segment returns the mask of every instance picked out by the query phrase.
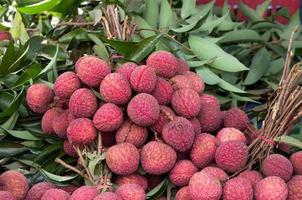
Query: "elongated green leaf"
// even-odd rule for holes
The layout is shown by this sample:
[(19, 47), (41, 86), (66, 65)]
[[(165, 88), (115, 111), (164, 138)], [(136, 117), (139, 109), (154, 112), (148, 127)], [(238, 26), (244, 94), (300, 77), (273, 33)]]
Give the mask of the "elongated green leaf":
[(159, 17), (159, 4), (158, 0), (146, 0), (145, 3), (146, 8), (145, 9), (144, 14), (144, 18), (149, 25), (154, 29), (156, 29), (158, 25)]
[[(140, 34), (145, 38), (150, 37), (155, 35), (155, 32), (151, 30), (155, 30), (151, 27), (152, 26), (147, 23), (149, 22), (147, 22), (142, 18), (138, 16), (134, 16), (134, 19), (137, 25), (138, 25), (138, 29), (141, 29)], [(147, 30), (142, 30), (145, 29)]]
[(74, 38), (79, 41), (87, 41), (90, 39), (87, 37), (88, 31), (82, 28), (78, 28), (78, 29), (73, 30), (64, 35), (59, 38), (59, 42), (66, 43), (70, 42), (70, 41)]
[(27, 68), (24, 72), (19, 78), (16, 82), (15, 85), (15, 87), (19, 87), (30, 81), (35, 79), (39, 74), (40, 73), (42, 68), (41, 69), (41, 65), (37, 63), (38, 64), (34, 64)]
[(161, 0), (160, 10), (159, 21), (159, 28), (163, 30), (164, 31), (168, 31), (173, 22), (173, 13), (170, 5), (168, 1), (169, 0)]
[(154, 188), (147, 193), (146, 195), (146, 199), (151, 200), (155, 200), (159, 198), (163, 193), (166, 189), (168, 185), (168, 183), (169, 183), (167, 179), (164, 179), (163, 181)]
[(181, 10), (181, 15), (182, 19), (184, 19), (188, 17), (196, 12), (196, 1), (194, 0), (182, 0), (182, 5), (183, 3)]
[(240, 10), (243, 10), (241, 11), (245, 14), (244, 15), (248, 17), (251, 22), (259, 21), (262, 20), (262, 17), (260, 16), (259, 15), (255, 10), (249, 7), (245, 4), (241, 2), (239, 8), (240, 6)]
[(16, 155), (24, 152), (27, 151), (27, 147), (26, 149), (23, 145), (11, 142), (5, 141), (0, 141), (0, 156), (3, 157), (15, 156)]
[[(19, 92), (20, 93), (14, 96), (7, 108), (0, 113), (0, 118), (7, 117), (11, 115), (17, 110), (20, 105), (21, 102), (24, 95), (24, 91), (23, 90)], [(7, 92), (3, 92), (1, 93), (0, 94), (0, 99), (2, 99), (3, 95), (6, 96), (9, 94)]]
[(95, 52), (96, 52), (99, 57), (105, 60), (108, 60), (109, 58), (109, 54), (104, 44), (99, 38), (92, 34), (88, 34), (88, 36), (96, 45), (94, 47)]
[(62, 1), (60, 0), (44, 0), (37, 3), (29, 5), (22, 7), (17, 8), (19, 12), (27, 14), (38, 14), (42, 12), (51, 10), (53, 8)]
[(29, 36), (25, 28), (25, 26), (22, 20), (22, 17), (20, 13), (18, 12), (16, 12), (12, 23), (12, 29), (11, 27), (10, 32), (12, 37), (15, 41), (20, 40), (22, 44), (24, 44), (28, 41), (29, 37)]
[(284, 58), (281, 58), (271, 61), (269, 68), (267, 71), (266, 75), (271, 75), (276, 74), (282, 71), (284, 64), (285, 61)]
[(302, 142), (299, 140), (293, 137), (285, 135), (283, 135), (281, 136), (276, 138), (275, 141), (278, 142), (287, 144), (293, 147), (296, 147), (302, 149)]
[(222, 38), (219, 42), (220, 43), (225, 43), (242, 42), (246, 42), (261, 41), (261, 37), (260, 36), (256, 31), (247, 29), (242, 29), (244, 30), (236, 30), (225, 33)]
[(7, 130), (9, 129), (5, 130), (7, 133), (16, 138), (17, 138), (25, 140), (30, 140), (37, 141), (35, 140), (40, 140), (43, 138), (39, 138), (33, 135), (33, 134), (28, 131), (22, 130)]
[(58, 143), (57, 144), (53, 144), (49, 146), (48, 146), (45, 148), (43, 150), (36, 158), (35, 156), (35, 162), (40, 163), (40, 162), (44, 162), (45, 158), (46, 158), (51, 155), (55, 152), (59, 151), (62, 146), (62, 144)]
[(47, 72), (52, 69), (54, 65), (56, 65), (57, 58), (59, 50), (59, 46), (57, 43), (56, 51), (54, 56), (45, 68), (40, 72), (38, 76), (39, 76)]
[(8, 73), (8, 69), (14, 61), (15, 59), (15, 49), (13, 41), (10, 41), (7, 47), (4, 55), (3, 55), (0, 67), (0, 75), (6, 75)]
[(8, 6), (5, 5), (3, 6), (0, 5), (0, 18), (2, 18), (6, 13), (8, 9)]
[(247, 102), (259, 103), (259, 102), (252, 99), (248, 97), (244, 96), (240, 96), (233, 93), (231, 93), (232, 98), (238, 101)]
[(22, 52), (22, 54), (16, 58), (16, 60), (11, 64), (7, 70), (9, 71), (7, 72), (13, 72), (19, 68), (20, 64), (20, 63), (22, 60), (26, 55), (30, 48), (29, 45), (28, 45), (24, 51), (21, 49), (19, 49), (19, 52)]
[(209, 33), (211, 33), (213, 30), (215, 28), (225, 21), (227, 17), (230, 14), (228, 13), (227, 13), (221, 17), (217, 19), (207, 18), (210, 20), (208, 20), (197, 29), (200, 31), (205, 31)]
[(192, 50), (197, 56), (200, 60), (208, 60), (217, 57), (213, 62), (209, 64), (212, 67), (219, 69), (223, 71), (233, 72), (237, 72), (245, 70), (248, 70), (243, 64), (234, 57), (224, 51), (218, 46), (214, 43), (206, 39), (197, 36), (191, 35), (189, 37), (189, 45)]
[(271, 0), (266, 0), (260, 5), (258, 5), (256, 11), (258, 15), (262, 17), (263, 15), (264, 17), (264, 15), (267, 10), (267, 9), (271, 2)]
[(43, 169), (38, 170), (47, 178), (52, 181), (59, 182), (65, 182), (73, 179), (77, 177), (77, 175), (71, 176), (59, 176), (49, 172)]

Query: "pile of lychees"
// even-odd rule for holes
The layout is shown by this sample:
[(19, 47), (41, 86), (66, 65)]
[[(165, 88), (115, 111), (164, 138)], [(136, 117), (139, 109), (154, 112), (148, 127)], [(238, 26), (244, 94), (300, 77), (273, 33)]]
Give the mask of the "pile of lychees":
[[(41, 83), (34, 84), (28, 89), (26, 99), (28, 105), (33, 112), (44, 114), (40, 125), (44, 133), (56, 135), (64, 140), (64, 150), (69, 156), (78, 157), (74, 146), (90, 145), (95, 142), (99, 134), (101, 134), (102, 144), (106, 149), (106, 163), (113, 175), (113, 182), (118, 186), (116, 190), (100, 193), (95, 186), (88, 186), (60, 188), (46, 182), (36, 184), (30, 190), (26, 179), (22, 174), (8, 170), (0, 176), (0, 200), (39, 200), (67, 199), (74, 200), (146, 200), (146, 192), (168, 177), (178, 190), (174, 198), (176, 200), (287, 200), (302, 200), (302, 152), (295, 153), (289, 159), (279, 154), (273, 154), (264, 160), (259, 171), (246, 169), (249, 154), (247, 145), (255, 138), (244, 133), (249, 124), (249, 119), (243, 111), (237, 108), (232, 108), (226, 111), (221, 111), (219, 101), (215, 96), (204, 94), (204, 82), (198, 74), (190, 71), (187, 63), (183, 60), (166, 51), (156, 51), (149, 56), (144, 66), (129, 62), (125, 63), (113, 70), (108, 63), (94, 56), (83, 56), (75, 63), (75, 72), (69, 71), (62, 74), (58, 77), (54, 84), (53, 90), (45, 84)], [(231, 176), (240, 170), (244, 171), (235, 177)], [(138, 171), (140, 165), (144, 169)]]

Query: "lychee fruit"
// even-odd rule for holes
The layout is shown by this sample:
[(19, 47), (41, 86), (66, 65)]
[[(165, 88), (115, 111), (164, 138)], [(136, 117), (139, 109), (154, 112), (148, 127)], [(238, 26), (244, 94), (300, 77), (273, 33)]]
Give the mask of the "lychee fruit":
[(181, 89), (193, 89), (193, 85), (191, 81), (190, 82), (189, 78), (183, 75), (177, 75), (173, 77), (170, 80), (172, 88), (175, 91)]
[(189, 187), (190, 186), (187, 186), (180, 188), (177, 192), (175, 196), (175, 200), (193, 200), (193, 199), (190, 194)]
[(19, 172), (10, 170), (5, 172), (0, 175), (0, 191), (2, 191), (2, 190), (10, 192), (17, 200), (23, 200), (26, 196), (27, 193), (29, 189), (29, 184), (27, 178), (22, 174)]
[(61, 138), (66, 138), (67, 130), (67, 128), (70, 122), (74, 120), (76, 118), (68, 111), (70, 110), (66, 110), (57, 116), (56, 114), (52, 121), (52, 127), (56, 135)]
[(116, 144), (117, 143), (121, 143), (125, 142), (130, 143), (134, 145), (139, 148), (146, 142), (148, 135), (148, 131), (146, 127), (142, 127), (135, 124), (131, 121), (127, 119), (127, 120), (124, 121), (122, 125), (117, 131), (115, 135)]
[(120, 176), (118, 177), (116, 181), (116, 184), (119, 186), (126, 184), (136, 184), (140, 186), (145, 190), (149, 189), (148, 188), (148, 182), (147, 178), (139, 174), (130, 174), (132, 175)]
[(245, 135), (239, 130), (235, 128), (223, 128), (217, 133), (216, 137), (219, 143), (220, 144), (225, 142), (232, 141), (236, 140), (245, 143), (247, 142)]
[(45, 84), (41, 83), (37, 83), (29, 87), (27, 91), (26, 98), (27, 103), (30, 109), (34, 112), (39, 113), (43, 113), (47, 111), (50, 105), (53, 100), (54, 96), (52, 90)]
[(290, 160), (293, 166), (294, 172), (294, 173), (298, 175), (302, 175), (302, 151), (298, 151), (300, 152), (297, 152), (291, 155)]
[(288, 183), (287, 181), (288, 192), (288, 196), (287, 200), (301, 200), (302, 198), (302, 176), (300, 175), (294, 175)]
[(93, 125), (92, 121), (90, 119), (84, 118), (79, 118), (70, 122), (70, 123), (67, 129), (67, 137), (70, 143), (75, 144), (82, 145), (89, 144), (96, 139), (97, 135), (97, 131)]
[(70, 196), (66, 191), (59, 189), (58, 189), (52, 188), (54, 189), (50, 189), (45, 192), (42, 197), (41, 200), (68, 200)]
[(267, 176), (277, 176), (281, 178), (286, 182), (292, 177), (293, 171), (293, 167), (290, 161), (285, 156), (278, 154), (272, 154), (265, 158), (261, 166), (261, 170), (264, 175)]
[(172, 169), (169, 174), (169, 178), (172, 183), (177, 186), (183, 186), (188, 185), (190, 179), (197, 171), (198, 173), (198, 168), (189, 160), (180, 160), (182, 161), (178, 161)]
[(165, 173), (171, 170), (175, 164), (176, 162), (177, 156), (176, 152), (173, 148), (166, 144), (159, 142), (155, 141), (151, 141), (142, 147), (140, 154), (141, 156), (141, 163), (143, 168), (147, 173), (155, 175), (160, 175)]
[(152, 95), (145, 93), (141, 93), (132, 98), (128, 105), (127, 110), (128, 115), (131, 120), (135, 123), (140, 126), (149, 126), (153, 124), (157, 121), (159, 117), (160, 109), (159, 105), (157, 101)]
[(172, 96), (171, 103), (173, 109), (176, 113), (177, 114), (184, 117), (189, 118), (197, 116), (200, 110), (199, 96), (194, 90), (190, 89), (182, 89), (175, 91)]
[(148, 57), (146, 62), (148, 66), (149, 66), (153, 67), (158, 75), (165, 78), (169, 78), (173, 77), (176, 73), (178, 69), (178, 61), (176, 57), (171, 53), (166, 51), (157, 51), (155, 52), (154, 52)]
[(122, 75), (118, 73), (109, 73), (104, 79), (101, 83), (100, 86), (100, 93), (104, 100), (109, 103), (113, 103), (117, 105), (122, 105), (126, 104), (130, 100), (132, 93), (131, 87), (129, 82), (128, 82), (127, 78)]
[(93, 92), (91, 90), (84, 88), (82, 88), (75, 91), (70, 98), (69, 103), (69, 109), (72, 115), (77, 118), (92, 118), (97, 109), (97, 99)]
[(3, 200), (16, 200), (16, 199), (10, 192), (6, 191), (0, 191), (0, 199)]
[(276, 176), (270, 176), (268, 177), (263, 179), (259, 182), (256, 185), (254, 192), (254, 196), (255, 200), (286, 200), (288, 195), (288, 189), (286, 184), (283, 179), (280, 178)]
[(133, 90), (139, 93), (151, 93), (155, 88), (157, 82), (157, 78), (154, 69), (148, 66), (144, 65), (143, 65), (136, 68), (135, 69), (131, 74), (130, 79), (130, 84)]
[(239, 129), (240, 131), (244, 131), (247, 127), (249, 123), (249, 121), (248, 117), (245, 112), (238, 108), (232, 108), (228, 110), (227, 110), (224, 115), (224, 126), (227, 127), (231, 127)]
[(159, 77), (157, 80), (156, 86), (151, 94), (153, 96), (154, 96), (160, 105), (166, 105), (170, 103), (172, 97), (173, 91), (172, 87), (170, 83), (164, 79)]
[(63, 113), (63, 110), (59, 108), (54, 107), (46, 111), (43, 116), (41, 122), (41, 127), (43, 132), (47, 134), (54, 134), (53, 124), (53, 120), (58, 117)]
[(113, 146), (108, 149), (106, 153), (106, 162), (110, 170), (116, 174), (121, 175), (129, 175), (133, 173), (138, 169), (139, 161), (139, 154), (138, 150), (133, 144), (127, 143), (121, 143)]
[(190, 70), (189, 67), (188, 63), (183, 59), (180, 58), (176, 60), (178, 60), (178, 65), (176, 74), (183, 74), (185, 72)]
[(202, 106), (209, 106), (214, 107), (219, 110), (220, 110), (220, 103), (218, 99), (214, 96), (212, 95), (204, 94), (200, 96), (200, 102)]
[(95, 187), (89, 186), (83, 186), (74, 191), (69, 199), (70, 200), (92, 200), (98, 195), (98, 191)]
[(219, 200), (222, 194), (222, 187), (219, 181), (215, 178), (210, 175), (207, 174), (202, 172), (196, 172), (191, 178), (189, 184), (189, 189), (192, 199), (204, 199)]
[(263, 177), (261, 173), (257, 171), (253, 170), (246, 170), (242, 172), (237, 176), (240, 177), (244, 178), (250, 181), (253, 187), (259, 182), (263, 179)]
[(230, 141), (228, 142), (223, 143), (217, 148), (216, 152), (215, 157), (216, 164), (221, 168), (228, 172), (234, 173), (244, 168), (247, 162), (248, 158), (248, 148), (245, 144), (240, 141)]
[(145, 200), (146, 196), (144, 189), (140, 186), (136, 184), (123, 184), (125, 185), (121, 185), (116, 191), (116, 195), (117, 194), (124, 200)]
[(137, 66), (138, 68), (138, 65), (132, 62), (127, 62), (123, 64), (116, 69), (116, 73), (118, 73), (124, 76), (124, 78), (125, 76), (127, 80), (130, 81), (130, 77), (132, 72), (136, 69)]
[(46, 182), (41, 182), (39, 183), (38, 183), (32, 186), (28, 192), (26, 196), (26, 200), (40, 200), (43, 195), (46, 191), (50, 189), (55, 188), (55, 184), (54, 186), (52, 183)]
[(193, 127), (194, 131), (196, 135), (201, 133), (201, 127), (199, 122), (197, 118), (192, 118), (188, 121), (190, 121)]
[(72, 145), (68, 140), (65, 140), (63, 145), (63, 149), (66, 154), (71, 157), (77, 158), (78, 156), (77, 152), (76, 151)]
[(110, 103), (106, 103), (98, 109), (93, 118), (93, 123), (94, 125), (99, 131), (104, 132), (109, 132), (117, 130), (122, 124), (123, 122), (123, 112), (120, 107), (117, 106), (117, 105)]
[(91, 87), (95, 87), (99, 86), (99, 85), (106, 75), (110, 73), (111, 71), (110, 66), (103, 60), (94, 56), (88, 55), (82, 57), (78, 59), (75, 65), (75, 69), (76, 73), (82, 82), (87, 85)]
[(111, 192), (104, 192), (100, 194), (93, 199), (94, 200), (122, 200), (122, 198), (115, 193)]
[(59, 76), (56, 80), (54, 84), (54, 91), (55, 95), (63, 99), (69, 99), (73, 92), (80, 88), (81, 84), (79, 79), (77, 75), (73, 72), (68, 71), (70, 72), (65, 72)]
[(58, 186), (57, 188), (61, 189), (65, 191), (70, 194), (71, 194), (80, 187), (77, 186), (72, 184), (71, 185), (63, 186)]
[(245, 179), (245, 178), (240, 177), (236, 177), (234, 178), (229, 180), (224, 184), (223, 191), (223, 199), (226, 200), (253, 200), (253, 188), (250, 182)]
[(195, 135), (194, 129), (190, 121), (183, 117), (175, 117), (175, 118), (164, 126), (162, 130), (162, 134), (164, 141), (178, 151), (183, 152), (184, 152), (190, 149), (194, 141)]
[(151, 126), (151, 129), (155, 131), (157, 133), (161, 135), (162, 134), (162, 130), (164, 126), (165, 125), (169, 122), (174, 119), (175, 115), (174, 111), (169, 107), (165, 106), (160, 106), (160, 112), (158, 120)]
[(197, 135), (193, 144), (190, 155), (191, 159), (196, 166), (200, 168), (204, 168), (206, 166), (212, 161), (214, 160), (215, 154), (217, 148), (216, 144), (217, 146), (216, 138), (212, 135), (206, 133), (202, 133), (202, 134)]
[(198, 94), (202, 94), (205, 88), (205, 85), (203, 79), (197, 74), (193, 72), (189, 71), (186, 71), (182, 74), (184, 75), (190, 80), (193, 86), (193, 88)]
[(228, 174), (222, 169), (217, 167), (211, 166), (209, 166), (204, 168), (200, 171), (202, 172), (210, 175), (222, 182), (224, 182), (228, 180), (229, 179)]

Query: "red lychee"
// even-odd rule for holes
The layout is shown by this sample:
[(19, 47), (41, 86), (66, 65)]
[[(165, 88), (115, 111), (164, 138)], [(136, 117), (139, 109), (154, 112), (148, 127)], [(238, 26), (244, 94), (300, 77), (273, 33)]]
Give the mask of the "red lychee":
[(83, 145), (88, 144), (95, 140), (97, 135), (97, 132), (91, 120), (86, 118), (79, 118), (70, 122), (70, 123), (67, 129), (67, 137), (70, 143), (74, 144)]
[(231, 127), (236, 128), (242, 131), (244, 131), (248, 125), (249, 124), (249, 120), (248, 117), (245, 112), (238, 108), (232, 108), (228, 110), (227, 110), (225, 114), (224, 115), (224, 126), (227, 127)]
[(144, 65), (143, 65), (136, 68), (135, 69), (131, 74), (130, 79), (130, 84), (133, 90), (139, 93), (151, 93), (155, 88), (157, 82), (157, 78), (154, 69), (148, 66)]
[(55, 95), (63, 99), (69, 99), (73, 92), (80, 88), (81, 84), (79, 79), (77, 75), (73, 72), (68, 71), (70, 72), (65, 72), (59, 76), (56, 80), (54, 84), (54, 91)]
[(98, 195), (98, 191), (95, 187), (89, 186), (83, 186), (74, 191), (69, 199), (70, 200), (92, 200)]
[(139, 161), (139, 154), (138, 150), (133, 144), (127, 143), (120, 143), (122, 144), (117, 144), (109, 148), (106, 153), (106, 162), (110, 170), (115, 173), (119, 175), (129, 175), (133, 173), (138, 169)]
[(253, 170), (246, 170), (242, 172), (237, 176), (240, 177), (244, 178), (250, 181), (253, 187), (259, 182), (263, 179), (263, 177), (261, 173), (257, 171)]
[(189, 187), (190, 186), (187, 186), (180, 188), (177, 192), (175, 196), (175, 200), (193, 200), (193, 199), (190, 194)]
[(176, 57), (172, 54), (170, 52), (164, 51), (158, 51), (154, 52), (148, 57), (146, 62), (148, 66), (149, 66), (153, 67), (158, 75), (165, 78), (169, 78), (173, 77), (176, 73), (178, 69), (178, 61)]
[(216, 139), (214, 136), (206, 133), (202, 133), (202, 134), (197, 135), (193, 144), (190, 155), (191, 159), (196, 166), (200, 168), (204, 168), (206, 166), (213, 160), (214, 160), (215, 154), (217, 148), (216, 143), (217, 145)]
[(130, 100), (132, 93), (131, 89), (130, 84), (127, 79), (127, 78), (122, 75), (118, 73), (112, 73), (107, 75), (101, 83), (100, 86), (100, 93), (106, 102), (113, 103), (117, 105), (122, 105), (126, 104)]
[(230, 141), (234, 141), (235, 140), (240, 141), (244, 143), (248, 142), (247, 141), (245, 135), (239, 130), (235, 128), (223, 128), (217, 133), (216, 137), (219, 144)]
[(166, 105), (170, 103), (172, 96), (173, 91), (172, 87), (170, 83), (164, 79), (159, 77), (157, 80), (156, 86), (151, 94), (153, 96), (154, 96), (160, 105)]
[(10, 38), (10, 33), (5, 31), (0, 31), (0, 41), (3, 41), (11, 39)]
[(70, 196), (66, 191), (59, 189), (58, 189), (52, 188), (54, 189), (50, 189), (45, 192), (42, 197), (41, 200), (68, 200)]
[(94, 56), (87, 55), (89, 56), (84, 56), (77, 60), (76, 64), (75, 65), (75, 69), (76, 73), (83, 83), (91, 87), (95, 87), (99, 86), (99, 85), (106, 75), (110, 73), (111, 71), (110, 66), (105, 61)]
[(104, 192), (100, 194), (93, 199), (94, 200), (122, 200), (122, 198), (115, 193), (111, 192)]
[(27, 193), (29, 189), (29, 184), (27, 178), (22, 174), (19, 172), (10, 170), (5, 172), (0, 175), (0, 191), (7, 191), (11, 193), (17, 200), (23, 200), (26, 196)]
[(0, 191), (0, 199), (3, 200), (16, 200), (16, 199), (10, 192), (6, 191)]
[(254, 192), (255, 197), (254, 195), (255, 200), (286, 200), (288, 195), (288, 189), (286, 184), (283, 179), (280, 178), (275, 176), (270, 176), (268, 177), (263, 179), (259, 182), (256, 185)]
[(55, 185), (51, 183), (47, 182), (42, 182), (38, 183), (32, 186), (28, 192), (25, 199), (28, 200), (40, 200), (43, 195), (46, 191), (50, 189), (55, 188)]
[(26, 98), (27, 103), (30, 109), (34, 112), (39, 113), (43, 113), (47, 111), (50, 106), (50, 105), (53, 100), (54, 96), (52, 90), (45, 84), (41, 83), (37, 83), (29, 87), (27, 91)]
[(204, 168), (200, 171), (202, 172), (210, 175), (222, 182), (224, 182), (228, 180), (229, 179), (228, 175), (225, 171), (220, 168), (212, 166), (209, 166)]
[(162, 130), (162, 134), (164, 141), (178, 151), (183, 152), (184, 152), (190, 149), (194, 141), (195, 135), (194, 129), (190, 121), (183, 117), (175, 117), (175, 118), (164, 126)]
[(132, 72), (134, 71), (137, 66), (138, 68), (138, 65), (132, 62), (127, 62), (123, 64), (116, 69), (116, 73), (123, 74), (121, 75), (125, 76), (128, 81), (130, 81), (130, 77)]
[(192, 199), (204, 199), (219, 200), (222, 194), (222, 187), (219, 181), (210, 175), (207, 174), (202, 172), (198, 172), (193, 175), (190, 180), (189, 185), (189, 189)]
[(194, 129), (194, 131), (196, 135), (201, 133), (201, 127), (199, 122), (197, 118), (192, 118), (188, 121), (190, 121)]
[(93, 118), (93, 123), (96, 128), (100, 131), (105, 132), (109, 132), (117, 130), (122, 124), (123, 122), (123, 112), (121, 109), (121, 108), (114, 104), (110, 103), (106, 103), (98, 109)]
[(71, 194), (80, 187), (77, 186), (72, 184), (71, 185), (63, 186), (59, 186), (58, 188), (63, 190), (70, 194)]
[(193, 85), (191, 81), (190, 82), (189, 78), (183, 75), (177, 75), (173, 77), (170, 80), (172, 87), (174, 91), (181, 89), (193, 89)]
[(193, 86), (193, 88), (198, 94), (202, 94), (205, 88), (205, 85), (203, 79), (197, 74), (193, 72), (187, 71), (186, 71), (182, 74), (184, 75), (190, 80)]
[(294, 173), (298, 175), (302, 175), (302, 151), (298, 151), (300, 152), (297, 152), (291, 155), (290, 160), (293, 166), (294, 172)]
[(148, 181), (146, 177), (139, 174), (130, 174), (132, 175), (123, 176), (119, 176), (116, 181), (117, 185), (120, 186), (126, 184), (136, 184), (140, 186), (145, 190), (149, 189), (148, 188)]
[(189, 67), (188, 63), (183, 59), (180, 58), (176, 60), (178, 60), (178, 65), (176, 74), (183, 74), (185, 72), (190, 70)]
[(61, 138), (66, 138), (67, 130), (67, 128), (70, 122), (74, 120), (76, 118), (68, 111), (70, 110), (66, 110), (57, 116), (56, 114), (52, 121), (52, 127), (57, 136), (59, 136)]
[(145, 192), (143, 188), (136, 184), (123, 184), (125, 185), (121, 185), (116, 191), (116, 195), (117, 194), (122, 197), (123, 200), (145, 200), (146, 196)]
[(215, 96), (211, 95), (204, 94), (200, 96), (200, 102), (202, 105), (203, 106), (209, 106), (214, 107), (220, 110), (220, 103), (219, 101)]
[(281, 178), (286, 182), (290, 179), (293, 173), (293, 167), (290, 161), (285, 156), (278, 154), (271, 154), (265, 159), (264, 160), (261, 166), (261, 170), (264, 175), (267, 176), (277, 176)]
[(301, 200), (302, 198), (302, 176), (300, 175), (294, 175), (288, 183), (287, 181), (288, 192), (288, 196), (287, 200)]
[(173, 110), (179, 115), (184, 117), (189, 118), (197, 116), (200, 110), (199, 96), (194, 90), (190, 89), (181, 89), (176, 91), (175, 91), (172, 96), (171, 103)]
[(117, 131), (115, 135), (116, 144), (117, 143), (121, 143), (125, 142), (130, 143), (134, 145), (139, 148), (146, 142), (148, 135), (148, 131), (146, 127), (142, 127), (135, 124), (131, 121), (127, 119), (127, 120), (124, 121), (122, 125)]
[(253, 200), (253, 188), (250, 182), (248, 181), (244, 178), (238, 177), (236, 177), (229, 180), (224, 184), (223, 191), (223, 199), (226, 200)]
[(176, 161), (177, 157), (177, 155), (174, 149), (168, 145), (165, 144), (160, 142), (155, 141), (151, 141), (142, 147), (140, 154), (141, 156), (141, 163), (143, 168), (147, 173), (156, 175), (160, 175), (165, 173), (171, 170), (173, 167)]
[(248, 159), (248, 148), (245, 144), (240, 141), (231, 141), (223, 143), (217, 148), (216, 152), (215, 157), (216, 164), (221, 168), (228, 172), (234, 173), (235, 172), (245, 167), (246, 164)]
[(159, 105), (157, 101), (152, 95), (145, 93), (141, 93), (132, 98), (128, 105), (127, 110), (128, 115), (131, 120), (135, 123), (140, 126), (149, 126), (153, 124), (157, 121), (159, 117), (160, 109)]
[(77, 118), (92, 118), (97, 109), (97, 99), (93, 92), (91, 90), (84, 88), (82, 88), (75, 91), (70, 98), (69, 103), (69, 109), (72, 115)]
[(172, 169), (169, 174), (169, 178), (172, 183), (177, 186), (183, 186), (188, 185), (190, 179), (197, 171), (198, 173), (198, 168), (189, 160), (180, 160), (182, 161), (178, 161)]
[(41, 121), (41, 127), (43, 132), (47, 134), (53, 134), (54, 132), (53, 125), (52, 127), (53, 121), (53, 120), (59, 116), (63, 113), (63, 110), (59, 108), (52, 108), (50, 109), (44, 113), (44, 114)]
[(160, 112), (158, 120), (151, 126), (151, 130), (152, 129), (157, 133), (161, 135), (162, 134), (162, 130), (164, 126), (165, 125), (175, 117), (175, 114), (173, 110), (169, 107), (165, 106), (160, 106)]
[(63, 146), (64, 151), (68, 156), (76, 158), (78, 157), (78, 155), (76, 151), (72, 145), (68, 140), (65, 140)]

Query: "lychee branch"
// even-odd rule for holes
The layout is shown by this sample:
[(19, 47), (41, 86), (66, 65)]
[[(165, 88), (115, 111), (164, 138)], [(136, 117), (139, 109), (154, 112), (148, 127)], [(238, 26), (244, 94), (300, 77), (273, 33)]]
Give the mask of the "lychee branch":
[(84, 175), (81, 171), (74, 167), (68, 164), (59, 158), (56, 158), (55, 161), (56, 163), (60, 164), (66, 168), (77, 173), (79, 175), (84, 178), (88, 178), (88, 177)]

